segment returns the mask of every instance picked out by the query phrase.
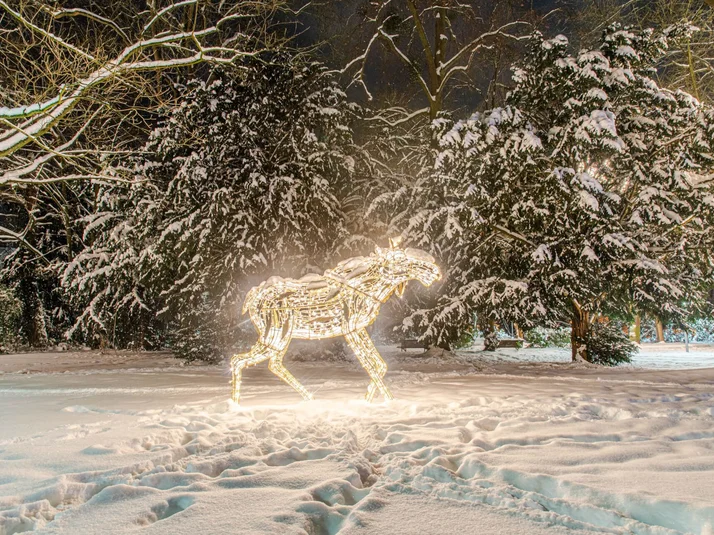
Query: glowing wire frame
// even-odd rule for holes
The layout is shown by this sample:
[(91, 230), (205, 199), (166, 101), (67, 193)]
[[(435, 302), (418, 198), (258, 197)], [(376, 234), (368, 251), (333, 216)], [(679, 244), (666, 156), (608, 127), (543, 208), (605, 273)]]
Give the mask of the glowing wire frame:
[(242, 370), (268, 360), (270, 370), (309, 401), (313, 396), (284, 366), (282, 361), (291, 339), (320, 339), (344, 336), (362, 366), (371, 378), (365, 398), (371, 402), (378, 391), (387, 399), (394, 399), (383, 379), (388, 368), (368, 335), (366, 327), (374, 322), (381, 306), (395, 293), (401, 298), (408, 280), (417, 280), (427, 287), (440, 278), (440, 271), (432, 256), (418, 249), (398, 249), (396, 241), (390, 240), (390, 249), (378, 249), (368, 257), (352, 258), (339, 263), (336, 268), (328, 270), (322, 275), (308, 275), (298, 280), (273, 277), (248, 291), (243, 307), (243, 314), (247, 311), (259, 335), (259, 340), (247, 353), (237, 354), (231, 358), (233, 401), (239, 402)]

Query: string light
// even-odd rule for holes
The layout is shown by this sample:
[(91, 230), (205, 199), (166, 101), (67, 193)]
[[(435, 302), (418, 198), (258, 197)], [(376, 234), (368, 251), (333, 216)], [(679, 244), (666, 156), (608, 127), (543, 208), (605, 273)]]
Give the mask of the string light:
[(378, 391), (386, 399), (394, 399), (383, 379), (388, 368), (365, 329), (376, 320), (381, 305), (395, 293), (401, 297), (409, 280), (418, 280), (427, 287), (440, 278), (440, 271), (432, 256), (423, 251), (409, 248), (400, 249), (396, 240), (390, 240), (390, 249), (378, 249), (368, 257), (357, 257), (346, 260), (321, 275), (308, 275), (298, 280), (272, 277), (248, 291), (243, 307), (243, 313), (248, 312), (260, 338), (250, 351), (232, 356), (232, 400), (239, 402), (242, 370), (268, 360), (269, 369), (309, 401), (313, 395), (283, 366), (283, 359), (291, 339), (322, 339), (344, 336), (362, 366), (371, 378), (365, 398), (371, 402)]

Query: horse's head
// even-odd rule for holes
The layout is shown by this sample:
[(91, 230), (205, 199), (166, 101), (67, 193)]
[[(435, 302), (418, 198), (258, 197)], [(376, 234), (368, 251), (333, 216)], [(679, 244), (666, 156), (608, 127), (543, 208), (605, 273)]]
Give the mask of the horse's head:
[(401, 249), (393, 245), (388, 249), (382, 249), (378, 247), (376, 253), (381, 263), (380, 276), (391, 285), (395, 286), (397, 295), (401, 297), (404, 292), (406, 283), (410, 280), (417, 280), (427, 287), (437, 280), (441, 278), (441, 273), (432, 256), (422, 250), (409, 248)]

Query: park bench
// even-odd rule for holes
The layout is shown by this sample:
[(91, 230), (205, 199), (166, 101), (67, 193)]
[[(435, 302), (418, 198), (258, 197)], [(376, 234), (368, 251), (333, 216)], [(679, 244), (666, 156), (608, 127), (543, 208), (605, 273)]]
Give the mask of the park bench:
[(403, 339), (398, 347), (403, 351), (405, 351), (408, 349), (421, 349), (426, 350), (430, 349), (428, 345), (415, 339)]
[(514, 348), (519, 349), (524, 346), (524, 340), (519, 338), (515, 338), (511, 339), (499, 339), (497, 348)]

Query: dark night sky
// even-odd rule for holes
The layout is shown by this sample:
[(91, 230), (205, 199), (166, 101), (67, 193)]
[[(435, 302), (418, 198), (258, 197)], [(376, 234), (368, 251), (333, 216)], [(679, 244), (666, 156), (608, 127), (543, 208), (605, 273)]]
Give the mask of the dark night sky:
[[(375, 27), (363, 24), (363, 10), (369, 0), (336, 0), (328, 3), (318, 4), (300, 17), (301, 27), (297, 28), (296, 44), (301, 46), (321, 44), (319, 53), (324, 61), (332, 68), (341, 68), (351, 60), (361, 54)], [(410, 75), (409, 70), (380, 44), (372, 51), (366, 72), (367, 85), (377, 99), (387, 99), (412, 108), (417, 108), (425, 105), (424, 99)], [(487, 88), (493, 77), (493, 57), (486, 52), (471, 73), (474, 86), (455, 90), (449, 99), (452, 109), (461, 113), (470, 113), (481, 105)], [(563, 0), (521, 0), (523, 13), (531, 8), (541, 17), (559, 7), (563, 7)], [(568, 34), (568, 22), (562, 9), (550, 16), (546, 25), (540, 29), (547, 35)], [(360, 89), (350, 90), (351, 97), (365, 102), (365, 93)], [(503, 78), (508, 76), (510, 59), (502, 63), (503, 70), (498, 81), (508, 81)]]

